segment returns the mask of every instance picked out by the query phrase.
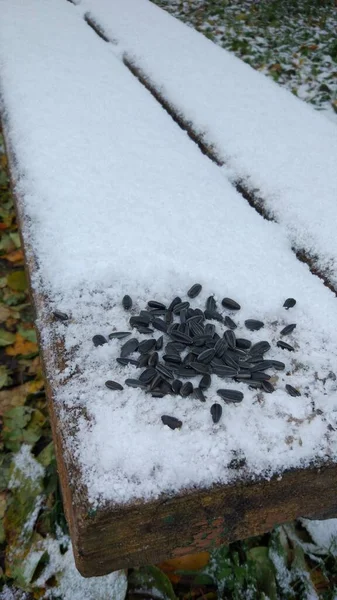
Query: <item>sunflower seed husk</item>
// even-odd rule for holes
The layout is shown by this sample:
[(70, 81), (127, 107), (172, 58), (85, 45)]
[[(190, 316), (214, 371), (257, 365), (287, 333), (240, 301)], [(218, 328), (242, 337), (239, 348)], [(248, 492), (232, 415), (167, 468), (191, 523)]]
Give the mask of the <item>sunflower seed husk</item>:
[(122, 304), (124, 309), (127, 310), (131, 309), (132, 305), (132, 300), (130, 296), (129, 295), (125, 295), (122, 300)]
[(206, 301), (206, 310), (211, 312), (216, 311), (217, 306), (215, 301), (214, 296), (209, 296)]
[(206, 402), (206, 399), (204, 395), (203, 390), (199, 387), (194, 389), (194, 395), (198, 400), (202, 402)]
[(215, 350), (214, 348), (210, 348), (210, 349), (205, 350), (198, 355), (197, 357), (197, 361), (200, 362), (207, 364), (211, 362), (215, 355)]
[(261, 321), (253, 319), (247, 319), (249, 320), (245, 320), (245, 327), (251, 331), (256, 331), (264, 327), (264, 323)]
[(187, 313), (186, 309), (182, 309), (184, 310), (181, 310), (179, 314), (180, 322), (181, 324), (185, 324), (186, 322), (186, 311)]
[(164, 339), (162, 335), (158, 338), (157, 337), (156, 344), (156, 350), (161, 350), (163, 347), (163, 341)]
[(172, 312), (174, 308), (176, 305), (181, 303), (182, 301), (180, 297), (175, 297), (170, 304), (168, 308), (168, 311)]
[(150, 308), (157, 309), (166, 310), (166, 306), (162, 303), (154, 300), (151, 300), (147, 303)]
[(108, 343), (106, 339), (103, 335), (98, 334), (98, 335), (93, 336), (92, 340), (94, 344), (95, 347), (101, 346), (107, 343)]
[(273, 363), (272, 361), (264, 360), (262, 361), (257, 363), (252, 367), (250, 369), (251, 372), (261, 371), (269, 369), (273, 367)]
[(241, 306), (235, 301), (229, 298), (224, 297), (221, 303), (224, 308), (231, 310), (236, 310), (234, 311), (240, 310)]
[(175, 330), (170, 333), (170, 337), (179, 342), (183, 343), (187, 345), (192, 345), (193, 343), (193, 339), (188, 335), (180, 332), (176, 330)]
[(207, 323), (204, 328), (204, 331), (205, 335), (209, 335), (212, 338), (215, 333), (215, 325), (210, 323)]
[(247, 350), (251, 347), (251, 341), (243, 338), (236, 338), (236, 347), (240, 349)]
[(219, 389), (218, 388), (217, 393), (225, 402), (230, 403), (238, 403), (242, 401), (244, 397), (243, 393), (239, 391), (230, 389)]
[(270, 381), (262, 381), (262, 388), (265, 392), (270, 393), (272, 393), (276, 390)]
[(156, 365), (156, 369), (160, 374), (169, 379), (173, 379), (173, 372), (164, 365), (163, 366), (160, 362)]
[(107, 380), (105, 383), (106, 387), (112, 390), (122, 390), (124, 389), (122, 385), (119, 383), (111, 380)]
[(288, 310), (294, 306), (295, 306), (296, 302), (296, 300), (292, 298), (287, 298), (289, 299), (286, 299), (283, 305), (283, 307), (287, 310)]
[(176, 304), (173, 309), (173, 313), (175, 314), (179, 314), (181, 311), (189, 308), (190, 304), (189, 302), (183, 302)]
[(272, 366), (277, 370), (284, 370), (285, 368), (285, 364), (283, 362), (275, 360), (272, 360)]
[(152, 323), (152, 326), (156, 329), (158, 330), (166, 333), (168, 328), (168, 327), (167, 323), (163, 320), (158, 318), (155, 318)]
[(278, 345), (276, 346), (282, 349), (285, 349), (289, 351), (293, 351), (295, 350), (294, 347), (287, 343), (281, 340), (279, 340), (276, 345)]
[(138, 366), (138, 360), (137, 360), (126, 358), (125, 358), (120, 357), (116, 359), (117, 362), (122, 365), (125, 366), (129, 364), (136, 366)]
[(148, 368), (140, 374), (139, 378), (139, 382), (140, 381), (147, 384), (151, 382), (157, 374), (157, 372), (155, 368), (151, 367), (152, 368)]
[(145, 382), (140, 381), (137, 379), (130, 378), (125, 380), (125, 384), (131, 387), (135, 388), (140, 387), (140, 388), (145, 390), (147, 388), (147, 384), (143, 383)]
[(181, 380), (176, 379), (172, 382), (171, 387), (172, 389), (175, 394), (179, 394), (183, 384)]
[(301, 396), (301, 393), (295, 388), (289, 384), (286, 384), (285, 388), (286, 388), (287, 393), (292, 396), (295, 397)]
[(262, 381), (269, 380), (271, 376), (268, 374), (260, 371), (256, 371), (251, 373), (251, 379), (254, 381)]
[(172, 393), (172, 389), (171, 384), (164, 380), (162, 380), (159, 386), (159, 391), (163, 393), (165, 395), (170, 394)]
[(121, 356), (122, 358), (126, 357), (136, 351), (137, 351), (139, 344), (139, 342), (137, 338), (132, 338), (126, 342), (121, 348)]
[(204, 374), (199, 383), (199, 387), (202, 391), (206, 390), (210, 387), (211, 383), (211, 376), (208, 374)]
[(281, 330), (280, 335), (284, 335), (282, 336), (288, 335), (296, 328), (296, 324), (290, 324), (286, 326)]
[(166, 425), (172, 429), (175, 430), (173, 429), (181, 428), (183, 423), (178, 419), (174, 417), (167, 415), (163, 415), (162, 414), (161, 419), (164, 425)]
[(215, 320), (219, 322), (223, 322), (223, 318), (221, 314), (217, 311), (212, 311), (206, 310), (204, 313), (206, 319), (213, 320)]
[(153, 352), (150, 356), (148, 360), (148, 365), (152, 367), (154, 367), (157, 365), (159, 358), (158, 352)]
[(232, 367), (224, 365), (225, 366), (215, 365), (217, 366), (212, 365), (212, 372), (221, 378), (232, 378), (238, 375), (238, 369), (236, 369)]
[(179, 354), (166, 354), (161, 358), (167, 363), (178, 365), (182, 363), (182, 360)]
[(239, 371), (237, 376), (235, 378), (236, 381), (243, 381), (250, 380), (251, 378), (251, 373), (249, 372), (243, 372)]
[(218, 423), (222, 415), (222, 406), (220, 405), (221, 404), (215, 403), (211, 406), (210, 411), (212, 418), (214, 424)]
[(235, 322), (228, 316), (226, 316), (224, 320), (224, 322), (225, 326), (233, 330), (237, 328), (237, 326)]
[(69, 316), (65, 313), (58, 310), (54, 310), (52, 314), (53, 314), (54, 318), (61, 321), (65, 321), (69, 319)]
[(209, 374), (211, 371), (211, 369), (209, 365), (202, 362), (198, 362), (196, 361), (190, 363), (190, 367), (196, 371), (197, 373), (204, 374)]
[(201, 284), (196, 283), (188, 290), (187, 295), (188, 297), (193, 298), (197, 297), (201, 291), (202, 288)]
[(148, 366), (148, 361), (150, 357), (150, 354), (148, 353), (144, 354), (142, 354), (139, 358), (137, 364), (138, 368), (142, 368), (143, 367)]
[(236, 346), (236, 337), (233, 331), (229, 329), (225, 331), (223, 337), (227, 343), (229, 347), (230, 348), (234, 349)]
[(186, 397), (190, 395), (193, 391), (193, 386), (191, 382), (189, 381), (184, 384), (183, 385), (180, 390), (180, 394), (182, 397)]

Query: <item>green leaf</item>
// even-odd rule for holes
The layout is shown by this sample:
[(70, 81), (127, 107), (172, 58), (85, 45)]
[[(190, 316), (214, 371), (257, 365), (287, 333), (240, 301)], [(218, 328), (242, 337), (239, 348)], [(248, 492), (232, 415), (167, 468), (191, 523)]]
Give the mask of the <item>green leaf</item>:
[(1, 453), (0, 456), (0, 492), (4, 491), (8, 488), (8, 484), (10, 477), (10, 470), (12, 458), (12, 454), (8, 454), (8, 453), (5, 454)]
[(14, 334), (9, 332), (2, 328), (0, 328), (0, 346), (7, 346), (13, 344), (15, 341), (15, 336)]
[(251, 548), (247, 553), (247, 559), (254, 564), (256, 572), (256, 578), (257, 586), (260, 592), (264, 592), (269, 599), (270, 600), (277, 600), (277, 590), (276, 586), (274, 565), (269, 557), (268, 547), (262, 546), (257, 546), (259, 547)]
[(42, 436), (42, 429), (45, 423), (45, 418), (41, 411), (25, 406), (18, 406), (7, 411), (4, 416), (4, 425), (3, 438), (6, 448), (15, 452), (19, 450), (22, 443), (33, 444)]
[(129, 587), (138, 592), (149, 593), (153, 596), (166, 600), (176, 600), (172, 585), (167, 576), (159, 569), (153, 566), (148, 566), (136, 569), (133, 569), (129, 575)]
[(7, 277), (7, 283), (10, 288), (15, 291), (25, 291), (27, 287), (27, 283), (26, 276), (24, 271), (15, 271), (10, 273)]
[(18, 326), (17, 331), (23, 338), (31, 342), (36, 343), (37, 343), (37, 336), (35, 328), (33, 328), (27, 329), (21, 326)]
[(38, 462), (43, 466), (46, 467), (50, 465), (54, 459), (55, 458), (54, 447), (53, 442), (50, 442), (39, 454), (37, 457)]
[(9, 235), (14, 244), (17, 249), (21, 247), (21, 243), (20, 236), (18, 232), (10, 232)]
[(8, 369), (5, 365), (0, 365), (0, 389), (1, 389), (6, 386), (10, 386), (11, 385), (13, 381), (11, 377), (10, 376)]

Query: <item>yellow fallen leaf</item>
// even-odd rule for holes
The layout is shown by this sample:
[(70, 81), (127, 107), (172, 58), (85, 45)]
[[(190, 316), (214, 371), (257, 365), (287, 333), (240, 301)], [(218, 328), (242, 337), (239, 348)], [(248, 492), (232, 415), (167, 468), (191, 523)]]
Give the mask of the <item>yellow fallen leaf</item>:
[(14, 344), (6, 348), (6, 353), (11, 356), (26, 355), (37, 352), (38, 348), (37, 344), (25, 339), (19, 334), (17, 332), (16, 336), (16, 340)]
[(29, 391), (30, 382), (25, 383), (20, 386), (16, 386), (12, 388), (0, 391), (0, 415), (4, 414), (8, 410), (12, 408), (24, 405), (27, 396), (30, 392)]
[(44, 380), (40, 379), (39, 380), (35, 380), (29, 383), (29, 393), (35, 393), (43, 389), (44, 385)]
[(23, 253), (21, 249), (16, 249), (18, 250), (13, 250), (13, 251), (5, 255), (4, 258), (12, 263), (23, 262), (24, 258)]
[(165, 561), (157, 566), (168, 576), (172, 583), (178, 583), (180, 580), (180, 576), (176, 571), (198, 571), (204, 567), (208, 564), (211, 555), (207, 552), (200, 552)]

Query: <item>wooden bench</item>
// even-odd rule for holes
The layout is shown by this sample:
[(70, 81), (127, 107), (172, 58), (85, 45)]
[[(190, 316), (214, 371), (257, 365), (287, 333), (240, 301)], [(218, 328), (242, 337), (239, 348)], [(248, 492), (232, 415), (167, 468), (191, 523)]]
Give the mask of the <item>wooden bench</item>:
[[(337, 255), (334, 234), (337, 147), (332, 126), (287, 93), (148, 2), (94, 0), (74, 6), (64, 0), (52, 4), (39, 0), (5, 2), (0, 24), (0, 77), (3, 106), (2, 116), (39, 335), (61, 484), (77, 567), (84, 576), (98, 576), (117, 569), (161, 561), (260, 533), (300, 516), (322, 518), (336, 516), (337, 394), (333, 370), (337, 356), (337, 325), (335, 297)], [(130, 314), (122, 309), (121, 297), (128, 292), (134, 299), (133, 315), (146, 307), (146, 299), (170, 302), (175, 293), (182, 297), (196, 280), (204, 285), (199, 306), (213, 293), (220, 308), (222, 296), (234, 297), (243, 306), (237, 318), (241, 335), (257, 341), (265, 338), (277, 342), (280, 328), (291, 318), (281, 304), (290, 295), (298, 300), (292, 318), (299, 320), (295, 354), (281, 355), (288, 368), (276, 384), (277, 392), (263, 395), (248, 389), (240, 406), (223, 404), (222, 420), (214, 426), (209, 411), (217, 397), (213, 387), (204, 405), (195, 399), (167, 396), (157, 399), (131, 388), (113, 392), (104, 386), (105, 379), (124, 380), (123, 369), (115, 364), (121, 345), (115, 340), (95, 348), (91, 336), (127, 328)], [(264, 334), (245, 331), (243, 320), (254, 317), (265, 320)], [(160, 422), (163, 411), (182, 419), (182, 429), (171, 431)], [(289, 399), (283, 389), (286, 381), (296, 385), (296, 377), (303, 397)], [(231, 382), (218, 380), (216, 387), (232, 387)], [(55, 311), (67, 312), (69, 318), (63, 322)]]

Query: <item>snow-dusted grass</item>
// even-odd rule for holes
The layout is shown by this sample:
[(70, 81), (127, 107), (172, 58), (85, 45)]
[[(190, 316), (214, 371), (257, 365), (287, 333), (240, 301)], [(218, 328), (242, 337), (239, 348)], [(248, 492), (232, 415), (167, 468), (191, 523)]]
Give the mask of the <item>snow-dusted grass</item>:
[(235, 54), (256, 69), (264, 73), (305, 101), (312, 104), (334, 122), (337, 123), (337, 45), (336, 41), (337, 9), (334, 1), (316, 2), (309, 0), (256, 0), (152, 0), (156, 4), (199, 31), (219, 45)]

